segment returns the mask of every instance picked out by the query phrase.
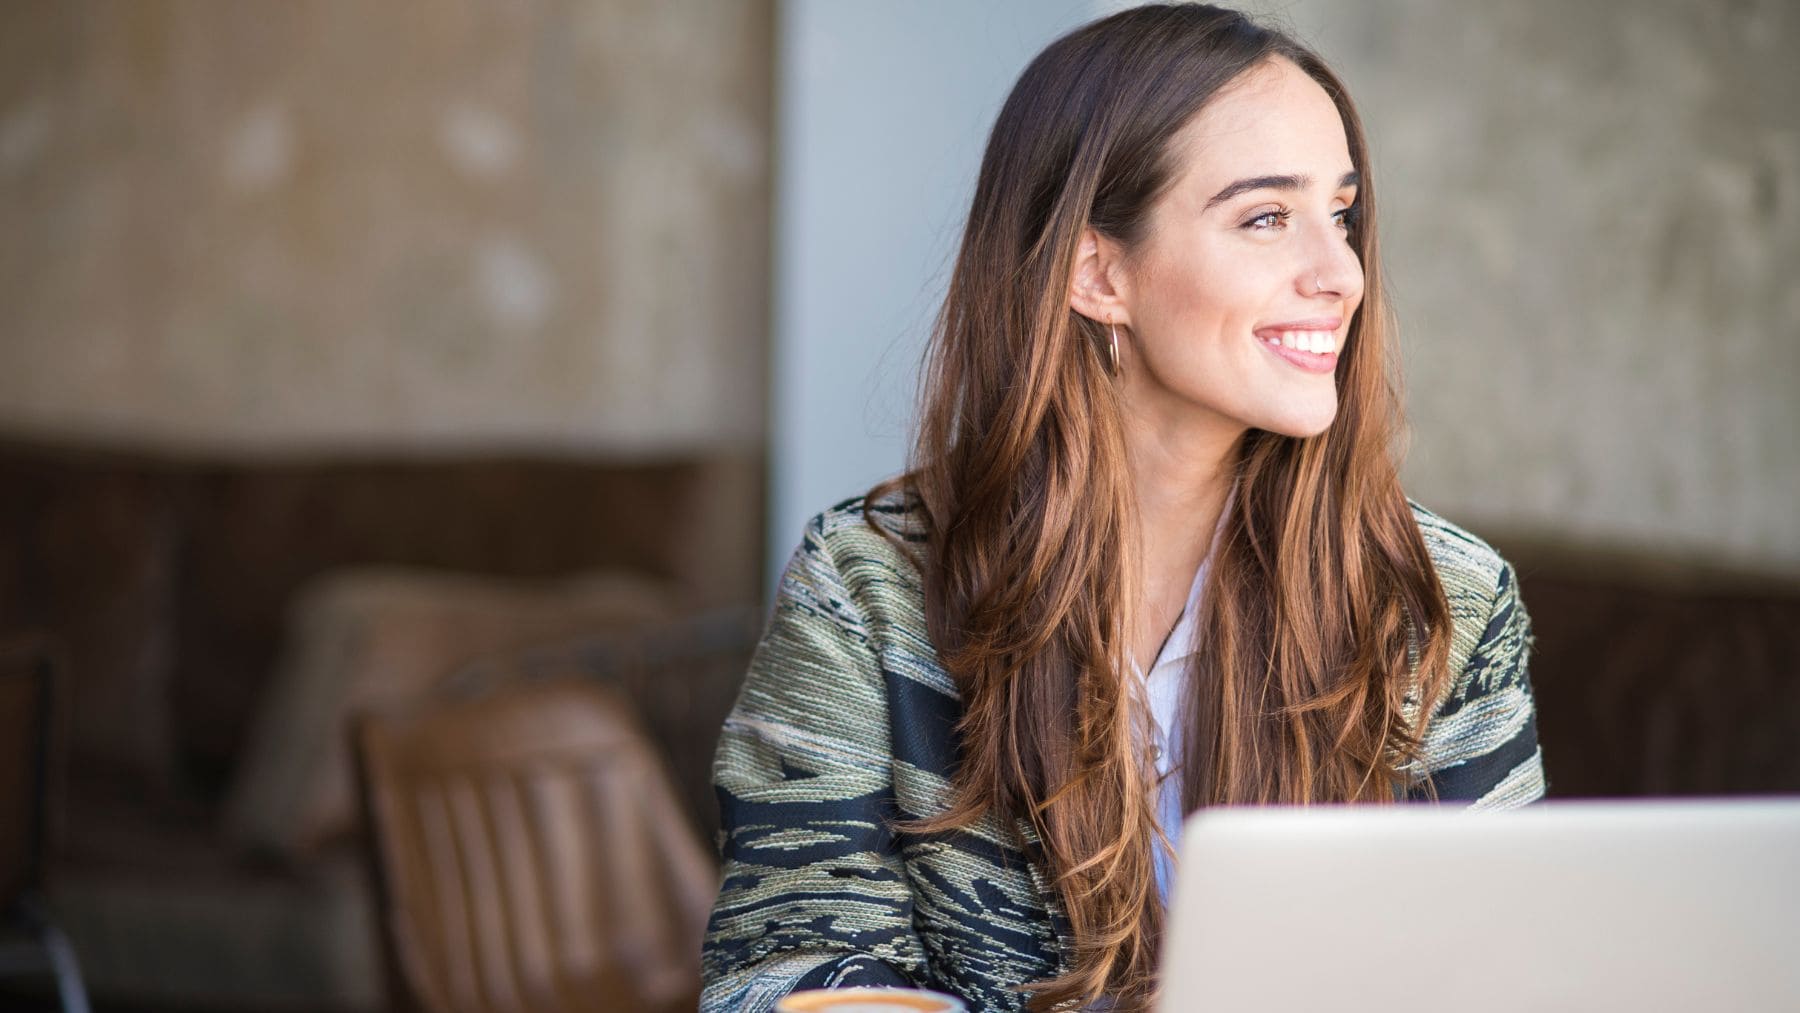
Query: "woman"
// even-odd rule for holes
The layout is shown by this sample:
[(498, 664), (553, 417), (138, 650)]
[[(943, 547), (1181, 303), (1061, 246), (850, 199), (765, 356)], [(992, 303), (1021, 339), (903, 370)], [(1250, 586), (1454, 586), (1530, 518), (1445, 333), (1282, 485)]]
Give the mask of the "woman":
[(1526, 663), (1530, 629), (1509, 566), (1482, 542), (1408, 500), (1397, 483), (1393, 337), (1381, 291), (1369, 157), (1356, 112), (1337, 77), (1297, 42), (1214, 7), (1133, 8), (1055, 41), (1022, 74), (992, 130), (947, 300), (935, 328), (918, 442), (908, 473), (814, 519), (782, 580), (776, 609), (716, 755), (726, 874), (705, 941), (706, 1009), (764, 1009), (792, 988), (888, 983), (956, 992), (982, 1008), (1147, 1004), (1182, 814), (1206, 805), (1431, 799), (1490, 807), (1524, 804), (1544, 791)]

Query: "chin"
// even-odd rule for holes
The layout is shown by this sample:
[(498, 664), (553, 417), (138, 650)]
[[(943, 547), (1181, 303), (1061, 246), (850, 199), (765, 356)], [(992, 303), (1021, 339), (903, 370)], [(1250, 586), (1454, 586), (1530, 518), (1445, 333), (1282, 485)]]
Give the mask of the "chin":
[(1310, 438), (1320, 435), (1330, 428), (1336, 414), (1336, 403), (1334, 398), (1331, 404), (1312, 411), (1289, 414), (1281, 418), (1271, 420), (1260, 428), (1281, 435), (1296, 438)]

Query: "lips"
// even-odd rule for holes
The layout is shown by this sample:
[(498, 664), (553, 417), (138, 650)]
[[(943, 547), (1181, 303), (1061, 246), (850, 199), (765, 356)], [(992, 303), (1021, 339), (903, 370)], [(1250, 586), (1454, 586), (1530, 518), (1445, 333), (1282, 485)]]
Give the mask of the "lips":
[(1338, 357), (1335, 352), (1315, 353), (1287, 347), (1264, 340), (1259, 342), (1263, 347), (1290, 364), (1307, 372), (1318, 374), (1326, 374), (1334, 372)]

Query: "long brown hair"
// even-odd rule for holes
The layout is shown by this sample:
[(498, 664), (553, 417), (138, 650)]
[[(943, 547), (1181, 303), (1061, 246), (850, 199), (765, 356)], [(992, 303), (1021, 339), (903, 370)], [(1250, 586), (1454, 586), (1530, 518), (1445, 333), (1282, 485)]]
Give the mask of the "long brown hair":
[(1182, 737), (1184, 806), (1391, 800), (1409, 788), (1424, 720), (1444, 688), (1450, 621), (1446, 601), (1396, 473), (1400, 409), (1375, 231), (1373, 177), (1360, 120), (1343, 86), (1317, 56), (1291, 39), (1218, 7), (1185, 5), (1139, 7), (1096, 21), (1054, 42), (1029, 65), (1005, 102), (986, 147), (963, 241), (930, 345), (916, 447), (908, 473), (871, 491), (871, 501), (899, 490), (919, 503), (928, 529), (921, 566), (931, 639), (964, 698), (952, 805), (916, 829), (953, 829), (993, 814), (1026, 820), (1038, 836), (1074, 941), (1063, 975), (1031, 986), (1038, 1007), (1108, 995), (1124, 1010), (1148, 1003), (1163, 918), (1153, 870), (1153, 850), (1166, 846), (1155, 815), (1147, 711), (1126, 661), (1140, 568), (1118, 390), (1107, 370), (1105, 329), (1068, 307), (1077, 240), (1088, 225), (1131, 249), (1177, 169), (1171, 139), (1223, 86), (1269, 58), (1287, 58), (1320, 84), (1338, 106), (1360, 182), (1361, 216), (1350, 237), (1365, 270), (1365, 293), (1336, 370), (1340, 409), (1326, 432), (1304, 440), (1251, 429), (1231, 458), (1236, 487), (1214, 542)]

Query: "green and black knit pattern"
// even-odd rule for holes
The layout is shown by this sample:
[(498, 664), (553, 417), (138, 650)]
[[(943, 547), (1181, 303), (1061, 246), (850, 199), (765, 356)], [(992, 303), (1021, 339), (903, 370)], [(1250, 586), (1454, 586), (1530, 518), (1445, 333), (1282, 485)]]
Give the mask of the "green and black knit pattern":
[[(959, 695), (927, 638), (920, 575), (908, 555), (865, 523), (861, 498), (842, 503), (812, 520), (782, 579), (775, 610), (719, 744), (714, 771), (722, 818), (723, 881), (705, 939), (703, 1011), (769, 1010), (789, 990), (845, 984), (890, 984), (925, 987), (960, 995), (978, 1009), (1018, 1010), (1024, 1001), (1016, 986), (1060, 974), (1069, 933), (1027, 824), (987, 824), (929, 838), (893, 831), (894, 822), (943, 811), (954, 761)], [(1427, 730), (1425, 765), (1439, 798), (1482, 808), (1517, 806), (1543, 796), (1544, 785), (1527, 664), (1531, 630), (1511, 569), (1487, 544), (1414, 503), (1414, 513), (1447, 594), (1454, 623), (1450, 670), (1460, 673)], [(894, 499), (873, 508), (882, 525), (912, 542), (920, 537), (917, 517)]]

